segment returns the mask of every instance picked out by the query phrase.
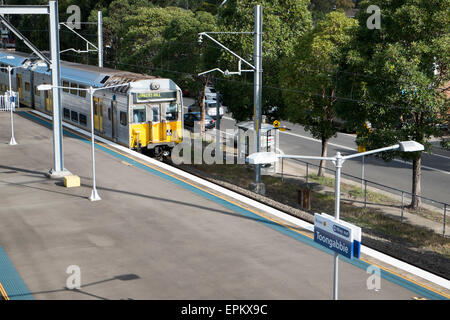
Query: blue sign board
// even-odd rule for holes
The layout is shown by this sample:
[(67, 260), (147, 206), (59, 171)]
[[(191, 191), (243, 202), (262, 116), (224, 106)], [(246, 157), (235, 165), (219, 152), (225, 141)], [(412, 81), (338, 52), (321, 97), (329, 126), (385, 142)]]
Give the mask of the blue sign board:
[(348, 258), (360, 258), (361, 229), (353, 225), (340, 220), (338, 221), (331, 216), (324, 214), (317, 214), (316, 212), (314, 220), (314, 241), (319, 244), (335, 252)]

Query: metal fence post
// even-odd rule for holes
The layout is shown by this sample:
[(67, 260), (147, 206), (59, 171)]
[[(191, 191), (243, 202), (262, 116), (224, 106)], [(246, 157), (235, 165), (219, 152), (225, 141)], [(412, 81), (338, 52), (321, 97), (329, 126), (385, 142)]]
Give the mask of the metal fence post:
[(284, 158), (280, 158), (282, 159), (282, 168), (281, 172), (282, 170), (281, 175), (281, 179), (283, 183), (284, 181), (284, 174), (283, 176), (284, 168)]
[(402, 190), (401, 203), (401, 222), (403, 222), (404, 208), (404, 193)]
[(308, 187), (308, 175), (309, 167), (309, 163), (306, 163), (306, 183)]
[(443, 228), (443, 236), (445, 236), (445, 232), (446, 220), (446, 210), (447, 204), (444, 204), (444, 213)]
[(364, 208), (366, 208), (367, 196), (367, 180), (364, 180)]

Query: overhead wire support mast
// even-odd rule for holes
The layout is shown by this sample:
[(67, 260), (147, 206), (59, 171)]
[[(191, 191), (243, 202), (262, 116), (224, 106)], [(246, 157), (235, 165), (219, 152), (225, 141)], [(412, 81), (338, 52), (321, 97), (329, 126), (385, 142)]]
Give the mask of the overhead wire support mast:
[[(103, 25), (102, 12), (98, 11), (98, 23), (92, 22), (93, 23), (87, 22), (83, 24), (98, 24), (97, 32), (98, 30), (98, 42), (97, 46), (88, 40), (79, 33), (65, 23), (61, 21), (60, 25), (64, 26), (79, 37), (86, 42), (86, 50), (82, 50), (71, 48), (60, 51), (60, 53), (69, 52), (67, 51), (72, 51), (76, 53), (81, 53), (98, 52), (98, 66), (103, 69)], [(90, 46), (94, 48), (95, 49), (90, 49)]]
[[(51, 58), (50, 60), (41, 52), (12, 25), (6, 19), (2, 19), (2, 23), (15, 34), (40, 58), (47, 63), (51, 71), (52, 86), (58, 86), (60, 83), (61, 75), (59, 49), (59, 29), (58, 2), (54, 0), (50, 0), (47, 5), (18, 5), (0, 6), (0, 17), (2, 14), (11, 15), (22, 15), (26, 14), (45, 15), (49, 15), (50, 46)], [(52, 94), (53, 108), (53, 166), (50, 170), (48, 175), (52, 178), (61, 178), (71, 173), (64, 168), (63, 145), (63, 141), (61, 111), (61, 95), (60, 90), (53, 90)]]
[[(218, 71), (226, 75), (237, 74), (241, 75), (241, 72), (254, 72), (254, 129), (256, 133), (256, 152), (260, 152), (261, 137), (260, 133), (262, 116), (261, 108), (262, 110), (262, 49), (262, 5), (256, 5), (254, 9), (254, 32), (202, 32), (198, 34), (199, 38), (198, 42), (202, 43), (202, 37), (205, 36), (232, 55), (239, 59), (237, 72), (222, 71), (221, 69), (217, 68), (197, 74), (202, 75), (214, 71)], [(255, 65), (253, 65), (232, 51), (208, 34), (250, 34), (254, 35), (254, 57)], [(255, 182), (250, 186), (254, 191), (261, 194), (265, 194), (265, 189), (264, 185), (261, 181), (261, 164), (255, 164)], [(243, 62), (249, 66), (252, 70), (241, 70), (241, 62)]]

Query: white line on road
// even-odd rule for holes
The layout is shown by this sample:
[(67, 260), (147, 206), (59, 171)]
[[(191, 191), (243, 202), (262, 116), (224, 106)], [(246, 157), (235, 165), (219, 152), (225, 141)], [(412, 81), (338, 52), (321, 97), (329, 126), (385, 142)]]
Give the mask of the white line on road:
[[(282, 132), (282, 133), (298, 137), (304, 139), (312, 141), (321, 143), (321, 140), (301, 135), (293, 133), (287, 132)], [(425, 169), (427, 169), (439, 172), (445, 174), (450, 175), (450, 172), (443, 170), (423, 165), (421, 167)], [(341, 145), (333, 143), (328, 143), (329, 145), (337, 147), (343, 149), (353, 151), (357, 151), (357, 149), (348, 147)], [(411, 163), (406, 161), (397, 159), (393, 159), (393, 161), (399, 162), (405, 164), (412, 165)]]
[[(293, 136), (312, 141), (316, 142), (321, 143), (321, 140), (306, 136), (294, 133), (281, 131), (281, 133)], [(349, 147), (334, 143), (329, 142), (328, 145), (332, 146), (346, 150), (353, 151), (358, 151), (356, 150), (358, 149)], [(450, 176), (450, 172), (443, 170), (423, 165), (421, 167), (425, 169), (431, 170), (442, 173)], [(405, 164), (412, 165), (411, 163), (406, 161), (397, 159), (393, 159), (393, 161), (399, 162)], [(439, 156), (445, 158), (450, 159), (450, 158), (445, 156), (434, 154), (432, 155)], [(224, 116), (225, 119), (235, 121), (232, 118)]]

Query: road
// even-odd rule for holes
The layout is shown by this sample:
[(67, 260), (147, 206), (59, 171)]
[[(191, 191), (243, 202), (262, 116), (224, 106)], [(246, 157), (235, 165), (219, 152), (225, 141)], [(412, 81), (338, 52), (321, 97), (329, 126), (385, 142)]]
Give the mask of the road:
[[(442, 149), (435, 144), (432, 155), (424, 153), (422, 161), (422, 195), (427, 198), (447, 203), (450, 203), (449, 197), (450, 175), (450, 152)], [(365, 161), (365, 178), (370, 181), (388, 186), (405, 191), (410, 192), (412, 183), (412, 165), (401, 160), (386, 162), (373, 156), (369, 156)], [(321, 152), (321, 142), (314, 138), (299, 125), (286, 122), (281, 123), (291, 129), (292, 131), (280, 132), (279, 148), (286, 154), (305, 155), (319, 156)], [(328, 155), (334, 155), (338, 151), (343, 154), (347, 154), (357, 152), (357, 148), (355, 142), (355, 135), (342, 133), (339, 133), (336, 138), (330, 139), (328, 150)], [(362, 162), (360, 157), (354, 160), (348, 160), (344, 165), (341, 173), (352, 175), (360, 178), (362, 174)], [(236, 121), (232, 119), (230, 115), (226, 115), (222, 120), (221, 125), (221, 130), (234, 129)], [(327, 168), (334, 169), (333, 163), (327, 162)], [(191, 103), (191, 99), (187, 98), (185, 103)], [(308, 161), (317, 165), (319, 161)]]

